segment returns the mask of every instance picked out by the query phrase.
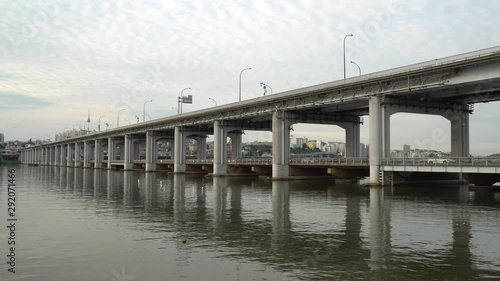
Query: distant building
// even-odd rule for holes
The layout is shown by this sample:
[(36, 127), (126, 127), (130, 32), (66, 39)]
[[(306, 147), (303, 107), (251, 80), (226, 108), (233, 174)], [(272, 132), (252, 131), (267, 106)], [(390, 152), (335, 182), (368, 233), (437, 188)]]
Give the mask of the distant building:
[(0, 144), (3, 144), (5, 142), (4, 138), (4, 134), (0, 133)]
[(315, 140), (310, 140), (308, 141), (307, 142), (307, 146), (311, 149), (313, 150), (317, 148), (318, 146), (317, 141)]
[(307, 144), (308, 140), (308, 139), (304, 137), (305, 138), (296, 138), (296, 144), (298, 148), (299, 146), (299, 148), (303, 147), (304, 144)]

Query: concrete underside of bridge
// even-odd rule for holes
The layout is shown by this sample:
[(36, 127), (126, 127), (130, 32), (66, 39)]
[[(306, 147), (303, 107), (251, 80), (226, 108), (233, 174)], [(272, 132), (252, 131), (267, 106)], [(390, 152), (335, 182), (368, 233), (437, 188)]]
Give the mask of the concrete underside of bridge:
[(403, 185), (415, 183), (415, 184), (424, 183), (443, 183), (450, 182), (448, 183), (467, 182), (479, 186), (491, 186), (495, 183), (500, 181), (500, 174), (474, 173), (456, 173), (434, 172), (384, 172), (383, 183), (385, 185)]

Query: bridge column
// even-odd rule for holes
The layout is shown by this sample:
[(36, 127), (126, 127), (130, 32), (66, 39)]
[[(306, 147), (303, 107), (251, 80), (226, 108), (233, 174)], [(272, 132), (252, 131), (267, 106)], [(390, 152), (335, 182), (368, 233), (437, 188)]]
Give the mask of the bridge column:
[(124, 170), (131, 170), (133, 169), (134, 151), (133, 136), (130, 134), (126, 134), (124, 138), (124, 149), (123, 153), (124, 159)]
[(63, 144), (62, 146), (61, 144), (60, 153), (60, 166), (65, 166), (66, 164), (66, 157), (67, 147), (66, 149), (67, 144)]
[(360, 157), (360, 123), (357, 123), (354, 122), (350, 123), (340, 123), (337, 125), (345, 129), (346, 143), (346, 157)]
[(50, 147), (45, 147), (45, 165), (47, 165), (47, 166), (51, 164), (51, 152)]
[(43, 152), (41, 147), (40, 147), (36, 149), (37, 153), (37, 164), (41, 165), (42, 163), (43, 165)]
[(146, 160), (145, 171), (148, 172), (152, 172), (156, 170), (157, 153), (158, 149), (157, 144), (157, 137), (155, 132), (153, 131), (147, 131), (146, 134)]
[(175, 127), (174, 134), (174, 168), (174, 173), (183, 173), (186, 171), (185, 158), (185, 144), (186, 140), (185, 131), (184, 133), (182, 127)]
[(88, 168), (91, 167), (90, 156), (90, 144), (88, 141), (84, 141), (83, 146), (83, 166), (84, 168)]
[(112, 160), (116, 159), (115, 158), (115, 151), (116, 141), (114, 138), (110, 137), (108, 139), (108, 152), (107, 157), (108, 155), (107, 165), (107, 169), (112, 169)]
[(290, 147), (290, 130), (291, 120), (289, 114), (286, 112), (277, 110), (273, 112), (272, 119), (272, 179), (285, 179), (289, 177), (289, 169)]
[(381, 115), (380, 96), (371, 96), (369, 99), (369, 115), (370, 119), (369, 126), (369, 134), (370, 146), (369, 153), (370, 175), (370, 184), (379, 184), (380, 162), (382, 147), (382, 140), (383, 136), (382, 131), (382, 120)]
[(53, 159), (52, 155), (53, 149), (52, 151), (52, 146), (48, 147), (46, 147), (47, 155), (46, 161), (46, 165), (52, 165), (52, 157)]
[(214, 149), (213, 176), (221, 176), (227, 174), (227, 130), (224, 126), (224, 121), (218, 121), (220, 120), (214, 122)]
[(469, 139), (469, 113), (465, 111), (461, 111), (444, 114), (442, 115), (451, 122), (451, 153), (452, 157), (469, 157), (470, 155), (469, 146), (470, 148)]
[(197, 159), (200, 160), (206, 159), (206, 137), (208, 136), (202, 135), (198, 136), (195, 139), (197, 143)]
[(243, 131), (238, 131), (233, 131), (229, 133), (228, 134), (228, 135), (231, 139), (232, 148), (231, 153), (231, 159), (234, 160), (240, 158), (241, 158), (242, 154), (241, 152), (242, 148), (242, 137)]
[(73, 156), (74, 150), (72, 146), (72, 144), (68, 143), (67, 146), (67, 166), (69, 167), (73, 167), (74, 165), (73, 160)]
[(75, 144), (74, 159), (74, 167), (81, 167), (81, 144), (80, 142), (76, 142)]
[(103, 156), (102, 141), (101, 139), (97, 139), (95, 140), (94, 161), (94, 168), (102, 168)]
[(59, 145), (55, 145), (57, 146), (54, 146), (54, 166), (59, 166), (60, 164), (61, 157), (60, 155), (61, 149), (60, 151)]

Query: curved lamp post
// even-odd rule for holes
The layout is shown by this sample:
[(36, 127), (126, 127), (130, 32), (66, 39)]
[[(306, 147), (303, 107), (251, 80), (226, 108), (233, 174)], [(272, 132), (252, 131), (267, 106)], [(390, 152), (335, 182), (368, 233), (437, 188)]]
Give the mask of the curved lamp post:
[(349, 62), (357, 66), (359, 71), (359, 76), (361, 76), (361, 69), (359, 65), (355, 62), (353, 61), (351, 61)]
[(345, 49), (345, 42), (346, 38), (350, 36), (351, 36), (352, 38), (353, 34), (348, 34), (344, 37), (343, 44), (343, 56), (344, 72), (344, 79), (346, 79), (346, 66)]
[(271, 96), (272, 94), (272, 88), (268, 85), (262, 82), (262, 83), (259, 84), (263, 87), (264, 91), (265, 89), (264, 96), (267, 92), (267, 88), (269, 88), (271, 92)]
[(246, 68), (242, 70), (241, 70), (239, 78), (239, 101), (241, 101), (241, 81), (242, 73), (246, 70), (251, 70), (251, 68)]
[(215, 99), (209, 97), (209, 99), (213, 101), (215, 104), (216, 107), (217, 105), (217, 103)]
[(117, 116), (117, 127), (116, 128), (120, 127), (119, 126), (119, 116), (121, 111), (125, 111), (127, 109), (122, 109), (118, 111)]
[(145, 120), (145, 109), (146, 103), (151, 102), (153, 101), (151, 100), (149, 100), (145, 102), (143, 108), (143, 123)]
[(105, 117), (105, 115), (99, 117), (98, 126), (98, 131), (100, 131), (100, 126), (101, 118)]

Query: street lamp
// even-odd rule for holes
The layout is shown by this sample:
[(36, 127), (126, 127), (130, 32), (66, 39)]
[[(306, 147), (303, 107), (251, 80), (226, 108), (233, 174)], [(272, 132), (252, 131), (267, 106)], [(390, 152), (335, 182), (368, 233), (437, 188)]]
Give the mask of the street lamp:
[(345, 36), (343, 42), (343, 56), (344, 72), (344, 79), (346, 79), (346, 66), (345, 51), (345, 41), (347, 37), (352, 36), (353, 36), (353, 34), (349, 34)]
[(187, 88), (185, 88), (181, 91), (181, 95), (179, 100), (178, 101), (178, 106), (177, 111), (178, 109), (178, 114), (182, 114), (182, 106), (183, 100), (182, 102), (183, 92), (186, 90), (192, 89), (189, 87)]
[(272, 88), (268, 85), (262, 82), (262, 83), (259, 84), (264, 87), (262, 88), (265, 90), (264, 95), (267, 93), (267, 86), (271, 91), (271, 96), (272, 94)]
[(143, 108), (143, 123), (145, 120), (145, 109), (146, 103), (151, 102), (153, 101), (151, 100), (149, 100), (145, 102)]
[(251, 68), (246, 68), (242, 70), (241, 70), (239, 78), (239, 101), (241, 101), (241, 79), (242, 73), (246, 70), (251, 70)]
[(209, 99), (213, 101), (215, 104), (216, 107), (217, 105), (217, 103), (215, 99), (209, 97)]
[(98, 131), (100, 131), (100, 124), (101, 118), (105, 117), (105, 115), (99, 117), (98, 126)]
[(359, 76), (361, 76), (361, 69), (359, 65), (355, 62), (353, 61), (351, 61), (349, 62), (357, 66), (359, 71)]
[(125, 111), (127, 109), (122, 109), (118, 111), (117, 116), (117, 129), (119, 126), (119, 115), (121, 111)]
[(113, 129), (113, 127), (112, 124), (106, 123), (105, 122), (106, 127), (106, 131), (110, 125)]

